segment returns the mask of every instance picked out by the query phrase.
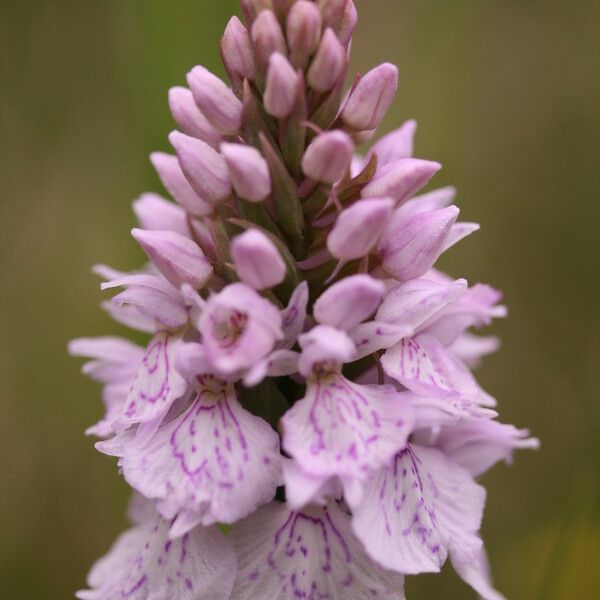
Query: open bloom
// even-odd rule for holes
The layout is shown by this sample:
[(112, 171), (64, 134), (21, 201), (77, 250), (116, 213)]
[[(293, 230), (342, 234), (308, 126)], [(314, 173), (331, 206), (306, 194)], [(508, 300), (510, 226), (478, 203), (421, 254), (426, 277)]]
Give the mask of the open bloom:
[(529, 432), (497, 421), (496, 400), (480, 386), (471, 370), (498, 347), (498, 339), (472, 333), (507, 314), (499, 290), (449, 277), (434, 267), (439, 256), (479, 227), (459, 220), (453, 187), (421, 192), (442, 165), (413, 156), (416, 123), (411, 120), (376, 141), (362, 157), (354, 147), (372, 138), (394, 99), (398, 83), (398, 69), (387, 62), (360, 76), (345, 90), (350, 44), (358, 16), (352, 0), (241, 0), (244, 19), (231, 18), (220, 43), (229, 84), (199, 65), (188, 72), (188, 86), (170, 89), (169, 106), (179, 129), (168, 136), (176, 154), (152, 153), (151, 160), (171, 200), (145, 193), (132, 205), (140, 226), (131, 232), (150, 262), (131, 274), (97, 265), (102, 289), (114, 295), (102, 305), (115, 320), (148, 336), (144, 347), (114, 336), (71, 341), (71, 354), (89, 357), (82, 370), (103, 385), (104, 416), (86, 432), (98, 437), (97, 450), (117, 458), (120, 472), (133, 490), (132, 525), (90, 571), (87, 589), (76, 593), (83, 600), (315, 600), (404, 599), (404, 576), (439, 571), (449, 558), (458, 575), (486, 600), (503, 598), (492, 586), (480, 531), (486, 492), (477, 479), (498, 461), (511, 462), (514, 450), (539, 446)]

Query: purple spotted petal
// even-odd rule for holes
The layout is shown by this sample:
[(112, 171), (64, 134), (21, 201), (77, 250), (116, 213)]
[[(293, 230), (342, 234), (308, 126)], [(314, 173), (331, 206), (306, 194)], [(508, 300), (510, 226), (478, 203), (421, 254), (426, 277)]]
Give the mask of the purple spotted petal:
[(283, 432), (283, 447), (288, 454), (295, 459), (303, 470), (309, 474), (362, 480), (373, 470), (385, 464), (405, 443), (412, 424), (412, 410), (391, 386), (362, 386), (349, 381), (340, 374), (332, 373), (308, 382), (305, 397), (294, 404), (281, 420)]
[(235, 525), (230, 534), (230, 538), (236, 550), (239, 565), (237, 577), (231, 600), (296, 600), (301, 598), (331, 600), (369, 599), (378, 600), (404, 600), (402, 576), (382, 569), (369, 558), (351, 530), (349, 519), (333, 502), (326, 508), (313, 507), (304, 511), (293, 511), (283, 504), (274, 503), (261, 509), (251, 517)]
[(278, 344), (278, 347), (288, 349), (292, 347), (296, 342), (298, 337), (304, 328), (307, 312), (307, 307), (309, 296), (309, 291), (307, 282), (303, 280), (296, 288), (292, 294), (287, 306), (281, 313), (282, 328), (284, 337)]
[(213, 600), (229, 600), (233, 584), (233, 574), (236, 569), (236, 557), (229, 541), (216, 527), (196, 529), (178, 540), (172, 541), (168, 539), (169, 523), (161, 518), (156, 517), (128, 530), (119, 537), (107, 555), (97, 561), (88, 575), (87, 584), (91, 589), (77, 592), (79, 600), (119, 600), (125, 598), (132, 600), (166, 599), (191, 600), (206, 598)]
[(278, 436), (265, 421), (244, 409), (237, 400), (231, 385), (226, 385), (213, 377), (201, 376), (202, 385), (197, 396), (188, 409), (172, 422), (162, 427), (148, 443), (140, 448), (128, 447), (123, 458), (122, 467), (125, 478), (133, 487), (148, 497), (163, 501), (168, 511), (174, 514), (180, 511), (186, 511), (195, 515), (196, 523), (208, 525), (218, 522), (231, 523), (253, 512), (256, 508), (272, 499), (280, 482), (279, 447)]
[(150, 342), (143, 357), (120, 415), (114, 424), (115, 428), (122, 430), (134, 424), (152, 421), (166, 414), (173, 402), (183, 395), (187, 389), (187, 383), (176, 370), (174, 363), (178, 339), (165, 332), (160, 332)]
[(481, 549), (481, 542), (477, 534), (480, 526), (485, 498), (485, 490), (473, 481), (469, 473), (447, 458), (438, 450), (410, 445), (395, 456), (389, 465), (379, 471), (369, 482), (370, 493), (364, 495), (359, 505), (353, 506), (353, 529), (371, 557), (384, 567), (408, 574), (439, 571), (445, 561), (449, 551), (466, 559), (475, 557)]

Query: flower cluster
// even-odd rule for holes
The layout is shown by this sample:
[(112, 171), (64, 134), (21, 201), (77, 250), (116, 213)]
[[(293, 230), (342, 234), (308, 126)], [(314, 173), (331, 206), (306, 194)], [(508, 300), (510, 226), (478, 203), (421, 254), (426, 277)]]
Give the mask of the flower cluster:
[(346, 92), (349, 46), (358, 15), (351, 0), (241, 0), (245, 23), (233, 16), (225, 30), (220, 47), (230, 86), (199, 65), (187, 74), (188, 87), (171, 88), (168, 102), (179, 129), (168, 136), (176, 154), (153, 153), (150, 160), (175, 203), (154, 194), (143, 194), (133, 205), (140, 226), (131, 232), (150, 262), (134, 274), (97, 266), (104, 290), (119, 290), (103, 305), (115, 320), (151, 336), (145, 349), (121, 338), (75, 339), (70, 353), (91, 358), (83, 371), (104, 385), (105, 416), (87, 432), (102, 438), (95, 447), (117, 459), (122, 475), (135, 491), (130, 513), (134, 525), (93, 568), (79, 599), (260, 600), (404, 599), (403, 575), (440, 571), (448, 556), (459, 575), (487, 600), (502, 598), (491, 586), (479, 531), (486, 494), (475, 479), (499, 460), (510, 460), (514, 449), (538, 446), (527, 432), (496, 421), (495, 400), (479, 386), (470, 369), (498, 346), (495, 338), (475, 336), (470, 331), (506, 314), (497, 291), (486, 285), (456, 281), (432, 267), (440, 254), (479, 227), (459, 221), (451, 187), (416, 195), (441, 167), (438, 163), (412, 157), (415, 122), (409, 121), (359, 154), (355, 148), (373, 137), (398, 88), (396, 66), (385, 63), (356, 78)]

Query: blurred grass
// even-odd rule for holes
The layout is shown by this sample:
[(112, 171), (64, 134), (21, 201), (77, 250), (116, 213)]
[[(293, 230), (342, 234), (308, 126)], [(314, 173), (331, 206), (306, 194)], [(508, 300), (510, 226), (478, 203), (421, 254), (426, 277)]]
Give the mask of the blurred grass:
[[(364, 71), (377, 61), (391, 60), (401, 66), (400, 93), (384, 125), (389, 129), (408, 117), (418, 118), (417, 154), (445, 164), (436, 183), (457, 185), (463, 219), (481, 222), (483, 230), (444, 257), (443, 266), (453, 274), (490, 282), (504, 290), (511, 317), (493, 328), (504, 339), (501, 353), (489, 359), (479, 375), (484, 386), (498, 398), (503, 420), (532, 428), (543, 441), (543, 451), (518, 456), (513, 469), (499, 467), (484, 479), (490, 493), (484, 531), (498, 586), (510, 599), (596, 599), (599, 580), (598, 397), (600, 203), (599, 198), (600, 92), (598, 74), (600, 10), (596, 2), (468, 0), (359, 0), (361, 19), (353, 50), (355, 70)], [(145, 189), (161, 189), (146, 158), (150, 150), (167, 148), (166, 135), (173, 126), (166, 105), (166, 88), (182, 82), (189, 67), (200, 62), (220, 73), (217, 41), (236, 2), (39, 0), (24, 3), (8, 0), (0, 24), (0, 127), (2, 142), (0, 220), (0, 336), (2, 492), (0, 496), (0, 577), (3, 597), (63, 599), (81, 586), (88, 567), (124, 525), (123, 512), (127, 491), (111, 460), (96, 453), (81, 431), (100, 414), (99, 390), (79, 375), (76, 361), (67, 358), (64, 345), (70, 337), (121, 331), (96, 308), (100, 297), (88, 266), (99, 261), (130, 269), (142, 259), (127, 233), (133, 222), (129, 202)], [(474, 596), (450, 574), (408, 579), (408, 598), (470, 598)]]

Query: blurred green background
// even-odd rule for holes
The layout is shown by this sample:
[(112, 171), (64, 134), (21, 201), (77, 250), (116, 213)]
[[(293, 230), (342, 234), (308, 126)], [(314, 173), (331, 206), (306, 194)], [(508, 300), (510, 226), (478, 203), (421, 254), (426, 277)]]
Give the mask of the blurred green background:
[[(595, 1), (525, 0), (362, 0), (357, 3), (362, 17), (354, 45), (354, 69), (363, 71), (376, 62), (390, 60), (400, 65), (400, 91), (384, 126), (387, 130), (410, 116), (419, 120), (416, 154), (445, 164), (436, 183), (457, 185), (464, 220), (481, 222), (483, 230), (444, 257), (443, 266), (452, 274), (490, 282), (504, 290), (511, 317), (494, 327), (504, 346), (480, 371), (481, 384), (499, 399), (502, 419), (531, 428), (543, 441), (541, 452), (519, 454), (512, 469), (500, 465), (484, 479), (489, 491), (484, 531), (498, 587), (511, 599), (596, 599), (600, 583), (598, 463), (599, 321), (600, 177), (599, 5)], [(71, 337), (121, 331), (99, 309), (98, 283), (88, 268), (99, 260), (124, 269), (136, 267), (143, 257), (127, 233), (134, 222), (129, 203), (142, 191), (161, 189), (146, 157), (153, 149), (167, 149), (166, 135), (173, 126), (165, 103), (168, 86), (183, 83), (186, 70), (200, 62), (222, 74), (217, 43), (229, 15), (238, 8), (235, 0), (30, 0), (7, 0), (0, 23), (0, 137), (1, 141), (0, 258), (0, 454), (2, 458), (0, 504), (0, 597), (55, 600), (68, 598), (83, 584), (86, 571), (123, 527), (127, 491), (111, 459), (97, 453), (81, 432), (100, 415), (99, 389), (78, 374), (79, 361), (66, 357), (66, 343)], [(474, 598), (452, 573), (408, 579), (409, 599)]]

